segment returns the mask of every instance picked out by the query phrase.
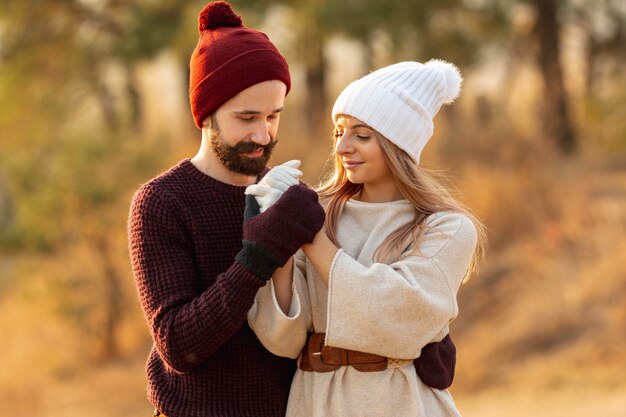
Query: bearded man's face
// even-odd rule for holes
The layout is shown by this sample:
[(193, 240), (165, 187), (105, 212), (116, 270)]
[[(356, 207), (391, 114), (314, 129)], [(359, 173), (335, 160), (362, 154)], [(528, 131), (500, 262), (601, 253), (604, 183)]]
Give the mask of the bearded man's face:
[(213, 150), (222, 164), (231, 171), (241, 174), (252, 176), (259, 175), (268, 164), (271, 154), (277, 142), (277, 138), (270, 138), (269, 143), (262, 145), (249, 141), (243, 140), (232, 145), (228, 144), (225, 139), (215, 117), (213, 115), (211, 119), (210, 138), (210, 143)]

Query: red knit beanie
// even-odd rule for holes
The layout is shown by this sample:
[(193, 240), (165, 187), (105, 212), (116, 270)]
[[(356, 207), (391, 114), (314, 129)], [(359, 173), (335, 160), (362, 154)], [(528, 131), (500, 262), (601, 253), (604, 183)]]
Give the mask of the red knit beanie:
[(196, 124), (200, 129), (204, 120), (213, 113), (223, 104), (240, 92), (258, 83), (271, 80), (279, 80), (285, 83), (289, 92), (291, 85), (290, 75), (287, 63), (275, 46), (264, 33), (243, 26), (241, 17), (234, 13), (229, 4), (223, 1), (208, 3), (199, 14), (199, 22), (200, 38), (190, 60), (190, 87), (189, 94), (191, 109)]

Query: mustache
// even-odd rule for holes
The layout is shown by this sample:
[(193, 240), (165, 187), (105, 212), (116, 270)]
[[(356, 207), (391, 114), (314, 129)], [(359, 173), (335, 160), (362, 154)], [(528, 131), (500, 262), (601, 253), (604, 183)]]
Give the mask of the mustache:
[(278, 142), (277, 137), (265, 145), (260, 145), (253, 142), (241, 142), (231, 147), (231, 152), (236, 154), (247, 153), (253, 152), (261, 148), (263, 149), (265, 155), (269, 153), (267, 152), (271, 152)]

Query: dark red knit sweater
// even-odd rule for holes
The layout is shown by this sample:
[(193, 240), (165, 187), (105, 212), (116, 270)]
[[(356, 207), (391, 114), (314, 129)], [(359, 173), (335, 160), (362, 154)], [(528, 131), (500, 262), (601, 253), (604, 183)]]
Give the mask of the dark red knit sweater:
[(132, 265), (141, 302), (154, 343), (147, 363), (148, 399), (163, 413), (170, 417), (189, 417), (284, 416), (290, 384), (295, 367), (294, 361), (274, 356), (263, 347), (247, 324), (246, 315), (253, 303), (257, 290), (267, 283), (233, 260), (242, 247), (242, 226), (245, 195), (245, 188), (222, 183), (202, 173), (187, 159), (176, 166), (141, 187), (133, 197), (129, 220), (129, 242)]

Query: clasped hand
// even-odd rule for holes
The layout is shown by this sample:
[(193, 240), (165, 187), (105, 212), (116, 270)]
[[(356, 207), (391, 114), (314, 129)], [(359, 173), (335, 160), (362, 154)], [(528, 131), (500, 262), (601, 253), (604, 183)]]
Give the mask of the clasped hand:
[(261, 214), (276, 202), (288, 188), (299, 183), (299, 179), (303, 173), (298, 169), (301, 163), (299, 160), (291, 160), (274, 167), (256, 184), (251, 185), (246, 188), (245, 194), (254, 196), (259, 206)]

